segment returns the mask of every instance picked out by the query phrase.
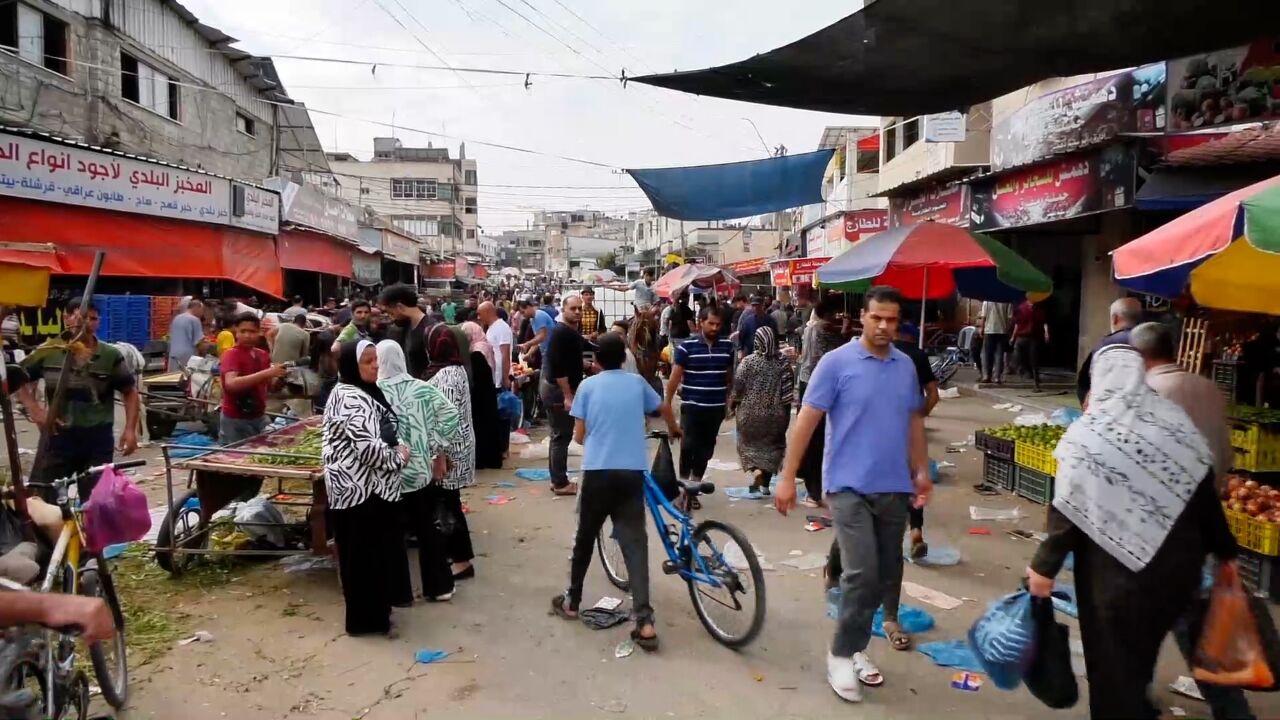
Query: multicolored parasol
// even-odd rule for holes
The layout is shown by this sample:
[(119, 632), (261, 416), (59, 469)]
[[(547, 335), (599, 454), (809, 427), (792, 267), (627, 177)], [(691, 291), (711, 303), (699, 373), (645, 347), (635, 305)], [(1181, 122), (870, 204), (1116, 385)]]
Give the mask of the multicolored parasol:
[(655, 282), (653, 288), (659, 297), (670, 299), (677, 297), (683, 292), (691, 287), (714, 289), (718, 292), (734, 291), (740, 286), (740, 282), (732, 273), (718, 266), (704, 263), (687, 263), (669, 271)]
[(1176, 297), (1189, 285), (1191, 294), (1198, 304), (1213, 308), (1280, 315), (1280, 175), (1226, 195), (1170, 222), (1112, 252), (1114, 273), (1118, 284), (1128, 289), (1164, 297)]

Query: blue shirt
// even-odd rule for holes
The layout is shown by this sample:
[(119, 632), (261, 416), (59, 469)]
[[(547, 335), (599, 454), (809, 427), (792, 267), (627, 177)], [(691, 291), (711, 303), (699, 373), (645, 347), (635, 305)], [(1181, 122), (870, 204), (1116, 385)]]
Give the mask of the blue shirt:
[(681, 342), (676, 348), (674, 362), (684, 370), (680, 391), (682, 400), (685, 405), (700, 407), (723, 407), (726, 403), (729, 370), (733, 367), (734, 351), (733, 344), (727, 339), (719, 338), (709, 345), (700, 334)]
[(824, 492), (831, 493), (850, 490), (860, 494), (914, 492), (909, 461), (911, 420), (923, 403), (914, 365), (908, 356), (896, 348), (891, 348), (889, 356), (882, 360), (868, 351), (859, 339), (824, 354), (810, 377), (804, 396), (803, 404), (827, 413), (823, 474)]
[(552, 317), (542, 310), (536, 310), (533, 317), (530, 322), (534, 336), (542, 329), (546, 328), (546, 335), (540, 345), (542, 353), (545, 359), (550, 343), (551, 335), (555, 325), (555, 321)]
[(552, 304), (548, 304), (541, 307), (540, 309), (554, 320), (558, 318), (559, 310)]
[(737, 346), (740, 351), (747, 354), (754, 352), (754, 337), (758, 327), (770, 327), (774, 332), (775, 336), (778, 336), (778, 328), (773, 318), (767, 313), (757, 315), (753, 309), (743, 312), (739, 321)]
[(582, 466), (582, 470), (644, 470), (648, 468), (647, 456), (645, 416), (659, 409), (661, 399), (655, 390), (639, 375), (618, 369), (605, 371), (582, 381), (574, 398), (571, 410), (572, 416), (586, 422), (586, 433)]

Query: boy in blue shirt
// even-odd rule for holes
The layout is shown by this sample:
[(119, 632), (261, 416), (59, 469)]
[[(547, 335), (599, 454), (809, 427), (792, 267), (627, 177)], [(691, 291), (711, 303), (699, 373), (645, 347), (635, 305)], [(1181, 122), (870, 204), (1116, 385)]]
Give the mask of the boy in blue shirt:
[(670, 408), (641, 376), (621, 369), (627, 353), (623, 336), (611, 332), (600, 336), (596, 358), (603, 372), (582, 381), (570, 410), (575, 420), (574, 439), (584, 446), (582, 483), (580, 491), (579, 522), (573, 551), (569, 586), (565, 593), (552, 598), (552, 610), (563, 619), (577, 620), (585, 575), (593, 555), (596, 539), (607, 517), (612, 520), (615, 535), (621, 547), (630, 580), (636, 626), (631, 635), (636, 644), (648, 651), (657, 650), (658, 642), (649, 596), (647, 539), (644, 494), (644, 475), (647, 465), (646, 416), (660, 411), (673, 438), (680, 435)]

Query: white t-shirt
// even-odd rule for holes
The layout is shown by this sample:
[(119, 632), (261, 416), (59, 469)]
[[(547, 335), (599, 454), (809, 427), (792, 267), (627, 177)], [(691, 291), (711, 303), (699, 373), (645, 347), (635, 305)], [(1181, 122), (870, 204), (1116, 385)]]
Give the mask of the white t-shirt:
[(495, 365), (493, 371), (493, 377), (495, 388), (502, 388), (503, 351), (501, 345), (507, 345), (506, 355), (509, 359), (511, 349), (514, 344), (514, 336), (508, 323), (497, 318), (486, 330), (486, 337), (493, 349), (495, 356)]

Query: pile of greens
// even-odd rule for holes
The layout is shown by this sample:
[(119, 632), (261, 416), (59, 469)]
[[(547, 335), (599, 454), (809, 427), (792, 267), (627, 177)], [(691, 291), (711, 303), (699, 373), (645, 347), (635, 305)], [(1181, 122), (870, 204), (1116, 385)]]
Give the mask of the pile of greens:
[(286, 445), (271, 448), (271, 455), (254, 455), (249, 457), (249, 462), (257, 465), (272, 466), (302, 466), (307, 467), (319, 465), (322, 447), (322, 430), (318, 428), (307, 428), (300, 433)]

